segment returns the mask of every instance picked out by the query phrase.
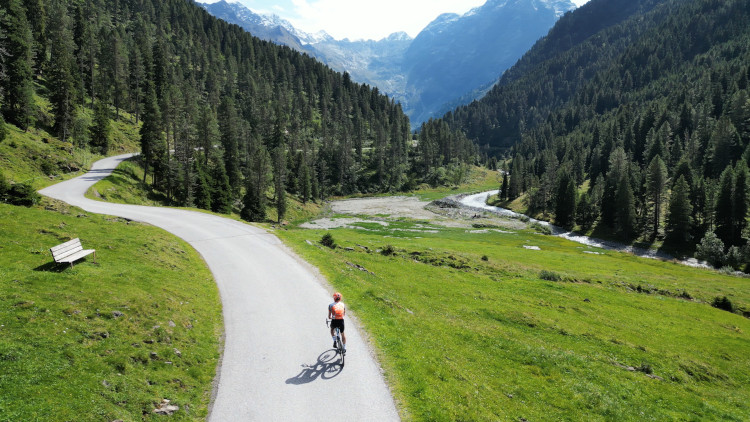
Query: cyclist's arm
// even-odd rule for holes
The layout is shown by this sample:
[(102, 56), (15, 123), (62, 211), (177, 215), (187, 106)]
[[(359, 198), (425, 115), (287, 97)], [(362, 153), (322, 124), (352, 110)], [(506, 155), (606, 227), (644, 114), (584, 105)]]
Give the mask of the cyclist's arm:
[(328, 315), (327, 319), (332, 319), (332, 309), (330, 305), (329, 304), (328, 311)]

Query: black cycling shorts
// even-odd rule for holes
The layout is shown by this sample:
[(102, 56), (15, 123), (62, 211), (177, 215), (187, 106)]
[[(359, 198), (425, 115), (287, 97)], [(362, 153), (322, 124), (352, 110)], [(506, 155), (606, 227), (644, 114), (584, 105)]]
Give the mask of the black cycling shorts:
[(331, 322), (331, 329), (335, 329), (337, 327), (339, 328), (342, 333), (343, 333), (345, 328), (344, 319), (333, 319)]

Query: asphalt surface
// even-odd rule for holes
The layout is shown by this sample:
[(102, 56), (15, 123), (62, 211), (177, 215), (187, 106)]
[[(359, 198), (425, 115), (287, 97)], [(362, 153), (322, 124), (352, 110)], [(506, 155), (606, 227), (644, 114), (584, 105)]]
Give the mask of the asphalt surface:
[[(315, 270), (296, 256), (273, 235), (261, 229), (237, 221), (198, 212), (168, 208), (115, 204), (87, 199), (84, 194), (90, 186), (110, 174), (117, 165), (132, 155), (122, 155), (98, 161), (86, 175), (51, 186), (40, 191), (43, 195), (61, 200), (90, 212), (117, 216), (158, 226), (184, 239), (202, 255), (212, 272), (220, 291), (225, 328), (225, 343), (208, 420), (217, 422), (240, 421), (321, 421), (330, 419), (360, 421), (393, 421), (399, 418), (394, 402), (377, 363), (354, 323), (347, 319), (347, 348), (346, 365), (341, 367), (333, 349), (330, 334), (325, 324), (331, 289), (316, 274)], [(105, 260), (107, 255), (102, 253), (96, 259)]]

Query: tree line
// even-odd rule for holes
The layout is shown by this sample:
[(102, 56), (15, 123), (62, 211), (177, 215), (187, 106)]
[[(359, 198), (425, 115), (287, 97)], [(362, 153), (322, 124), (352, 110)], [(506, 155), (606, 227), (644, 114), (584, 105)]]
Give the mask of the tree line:
[(750, 31), (750, 2), (736, 0), (647, 1), (627, 2), (632, 13), (608, 27), (586, 35), (579, 32), (612, 18), (608, 2), (592, 2), (561, 19), (556, 27), (510, 70), (486, 98), (447, 114), (442, 120), (496, 153), (512, 159), (506, 167), (510, 175), (500, 196), (507, 200), (523, 197), (530, 213), (547, 215), (561, 226), (585, 230), (603, 230), (625, 240), (664, 240), (669, 247), (684, 251), (721, 250), (713, 264), (742, 267), (748, 260), (748, 166), (750, 162)]
[[(213, 17), (188, 0), (3, 0), (0, 4), (0, 108), (5, 121), (23, 130), (33, 126), (49, 126), (59, 139), (104, 155), (109, 151), (112, 121), (128, 118), (138, 125), (144, 181), (165, 194), (171, 204), (204, 208), (219, 212), (240, 211), (243, 218), (254, 221), (265, 220), (267, 207), (274, 206), (283, 220), (289, 194), (305, 203), (336, 195), (407, 190), (425, 181), (445, 182), (433, 176), (435, 167), (476, 162), (476, 147), (456, 130), (440, 130), (414, 141), (408, 119), (400, 105), (374, 88), (353, 82), (348, 74), (337, 73), (308, 56), (262, 40)], [(54, 122), (40, 121), (35, 94), (49, 99)], [(426, 145), (443, 145), (436, 157), (424, 158)]]

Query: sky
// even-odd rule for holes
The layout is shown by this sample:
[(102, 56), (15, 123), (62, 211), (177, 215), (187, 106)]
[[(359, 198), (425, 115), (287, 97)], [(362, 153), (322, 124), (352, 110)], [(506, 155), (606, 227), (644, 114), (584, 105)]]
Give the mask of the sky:
[[(275, 14), (291, 22), (296, 28), (309, 33), (315, 33), (324, 30), (336, 39), (348, 38), (352, 40), (363, 39), (381, 39), (395, 32), (403, 31), (414, 37), (441, 13), (455, 13), (462, 14), (485, 3), (487, 0), (239, 0), (245, 6), (257, 13), (266, 14)], [(589, 0), (571, 0), (580, 7)], [(212, 3), (219, 0), (197, 0), (203, 2)], [(237, 0), (226, 0), (233, 3)]]

